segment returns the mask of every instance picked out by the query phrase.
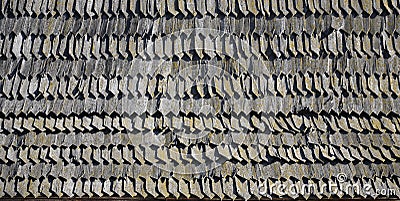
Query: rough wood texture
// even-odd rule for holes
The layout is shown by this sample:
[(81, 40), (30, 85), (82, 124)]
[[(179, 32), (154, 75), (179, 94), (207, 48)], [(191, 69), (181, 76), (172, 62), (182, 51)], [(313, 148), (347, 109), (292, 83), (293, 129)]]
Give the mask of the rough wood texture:
[[(307, 198), (311, 199), (350, 198), (400, 198), (400, 1), (394, 0), (166, 0), (2, 0), (0, 6), (0, 198), (100, 198), (215, 199), (270, 199)], [(316, 191), (284, 194), (274, 191), (261, 192), (264, 184), (268, 186), (316, 184)], [(344, 184), (350, 184), (361, 188), (371, 185), (370, 193), (344, 193)], [(333, 194), (323, 190), (328, 181), (333, 181), (343, 191)], [(145, 62), (147, 58), (164, 60), (155, 73), (151, 72), (152, 66)], [(395, 189), (395, 195), (377, 195), (378, 190)], [(198, 84), (202, 74), (209, 76), (210, 85)], [(220, 31), (207, 33), (192, 31), (183, 31), (202, 28)], [(340, 182), (339, 173), (347, 176), (346, 181)], [(181, 73), (187, 68), (195, 71)]]

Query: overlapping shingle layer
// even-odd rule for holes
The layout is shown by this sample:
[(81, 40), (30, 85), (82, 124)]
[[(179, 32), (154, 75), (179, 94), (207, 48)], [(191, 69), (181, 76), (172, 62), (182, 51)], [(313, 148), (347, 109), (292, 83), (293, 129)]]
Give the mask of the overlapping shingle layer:
[[(400, 169), (400, 0), (334, 0), (330, 1), (308, 0), (146, 0), (2, 0), (0, 7), (0, 197), (112, 197), (249, 199), (285, 197), (321, 198), (400, 197)], [(280, 184), (298, 186), (315, 185), (316, 189), (310, 192), (282, 193), (269, 188)], [(137, 58), (157, 58), (165, 61), (159, 67), (163, 72), (150, 73), (152, 65)], [(214, 86), (196, 85), (199, 75), (208, 74), (213, 75), (210, 82)], [(202, 73), (179, 74), (186, 67), (200, 69)], [(344, 190), (350, 184), (359, 187), (372, 187), (356, 192)], [(325, 189), (329, 181), (338, 185), (339, 191), (330, 192)], [(185, 138), (178, 133), (207, 134), (195, 139)], [(214, 106), (218, 111), (201, 110), (203, 103)], [(190, 29), (204, 29), (221, 31), (204, 33)], [(383, 195), (382, 190), (394, 189), (396, 193)], [(181, 172), (169, 171), (162, 167), (173, 167)], [(219, 67), (221, 71), (210, 68), (211, 64)], [(346, 179), (338, 178), (339, 174), (346, 175)], [(163, 147), (154, 140), (161, 140)]]

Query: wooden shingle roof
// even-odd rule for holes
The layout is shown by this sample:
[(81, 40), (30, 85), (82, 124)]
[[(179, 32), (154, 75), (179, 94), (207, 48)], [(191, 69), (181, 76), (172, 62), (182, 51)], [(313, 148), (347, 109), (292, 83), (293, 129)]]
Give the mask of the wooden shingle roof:
[[(108, 197), (217, 199), (304, 198), (400, 198), (400, 1), (394, 0), (183, 0), (2, 0), (0, 4), (0, 198), (48, 197), (53, 198)], [(315, 190), (308, 192), (282, 193), (270, 188), (282, 184), (289, 186), (315, 185)], [(337, 193), (323, 190), (330, 181), (339, 187)], [(349, 184), (364, 190), (350, 193), (344, 189)]]

